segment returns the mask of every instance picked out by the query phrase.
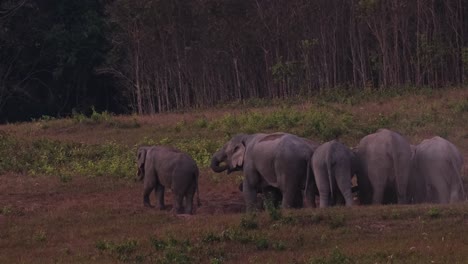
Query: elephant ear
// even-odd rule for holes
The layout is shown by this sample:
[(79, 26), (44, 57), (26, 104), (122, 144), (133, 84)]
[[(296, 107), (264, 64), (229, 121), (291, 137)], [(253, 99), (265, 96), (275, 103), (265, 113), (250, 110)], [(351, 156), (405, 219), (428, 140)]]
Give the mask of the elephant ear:
[(137, 158), (138, 166), (139, 169), (143, 169), (144, 167), (145, 162), (146, 158), (147, 148), (146, 148), (143, 147), (138, 150)]
[(238, 167), (242, 167), (243, 166), (245, 151), (246, 149), (244, 144), (242, 143), (238, 145), (237, 145), (232, 155), (231, 162), (231, 166), (233, 169)]

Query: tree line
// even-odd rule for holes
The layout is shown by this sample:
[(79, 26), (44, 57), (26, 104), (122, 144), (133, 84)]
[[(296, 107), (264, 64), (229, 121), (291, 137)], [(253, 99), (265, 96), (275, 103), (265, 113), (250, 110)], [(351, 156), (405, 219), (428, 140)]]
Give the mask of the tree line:
[(399, 89), (405, 87), (441, 87), (466, 85), (468, 74), (468, 2), (461, 0), (226, 0), (72, 0), (66, 1), (40, 0), (3, 0), (0, 7), (0, 121), (24, 120), (43, 115), (64, 116), (77, 112), (87, 112), (93, 105), (96, 109), (122, 113), (149, 114), (193, 107), (210, 106), (228, 101), (255, 98), (283, 98), (312, 95), (328, 89)]

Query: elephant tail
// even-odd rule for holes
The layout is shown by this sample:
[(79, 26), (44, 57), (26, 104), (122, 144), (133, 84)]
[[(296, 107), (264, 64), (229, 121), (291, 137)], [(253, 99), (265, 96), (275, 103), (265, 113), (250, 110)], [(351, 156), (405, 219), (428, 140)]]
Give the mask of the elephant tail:
[(331, 195), (330, 203), (331, 205), (335, 205), (335, 200), (333, 184), (333, 180), (335, 177), (333, 167), (332, 160), (328, 160), (331, 162), (327, 162), (327, 168), (330, 188), (330, 197)]
[(310, 182), (310, 178), (312, 173), (311, 172), (311, 164), (312, 166), (311, 161), (313, 159), (309, 159), (307, 163), (306, 175), (306, 179), (304, 192), (304, 196), (307, 197), (307, 194)]

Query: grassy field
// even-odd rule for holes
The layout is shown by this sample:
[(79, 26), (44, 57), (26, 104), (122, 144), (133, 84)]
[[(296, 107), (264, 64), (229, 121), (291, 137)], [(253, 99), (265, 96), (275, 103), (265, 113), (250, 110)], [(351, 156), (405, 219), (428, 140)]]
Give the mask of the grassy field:
[[(114, 116), (108, 113), (94, 113), (89, 117), (78, 114), (66, 119), (55, 119), (47, 116), (31, 122), (0, 126), (0, 263), (312, 263), (468, 263), (468, 203), (454, 205), (360, 206), (345, 208), (286, 210), (271, 209), (255, 214), (244, 214), (244, 203), (237, 187), (243, 174), (214, 174), (208, 167), (211, 155), (234, 134), (279, 131), (294, 133), (321, 143), (337, 136), (349, 146), (355, 146), (362, 137), (383, 126), (401, 132), (414, 144), (436, 135), (443, 136), (458, 146), (465, 158), (464, 178), (465, 190), (468, 190), (468, 88), (441, 90), (426, 89), (420, 90), (361, 92), (332, 92), (308, 99), (236, 102), (216, 108), (147, 116)], [(142, 208), (142, 183), (133, 181), (136, 171), (135, 157), (136, 147), (144, 144), (164, 144), (176, 146), (192, 155), (201, 168), (200, 193), (202, 205), (194, 216), (174, 216), (170, 212)], [(172, 194), (167, 191), (166, 202), (172, 204)]]

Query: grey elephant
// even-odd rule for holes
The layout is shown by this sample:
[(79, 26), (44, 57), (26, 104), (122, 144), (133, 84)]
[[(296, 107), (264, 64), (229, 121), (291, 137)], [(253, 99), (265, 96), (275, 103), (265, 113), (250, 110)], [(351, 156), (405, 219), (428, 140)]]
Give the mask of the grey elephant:
[[(281, 191), (277, 188), (270, 186), (265, 186), (262, 188), (257, 188), (256, 192), (258, 193), (256, 194), (261, 194), (263, 197), (263, 203), (267, 202), (266, 201), (266, 200), (270, 200), (272, 204), (275, 208), (279, 207), (282, 200), (282, 195)], [(238, 187), (239, 191), (243, 192), (243, 183), (241, 182)]]
[[(310, 163), (310, 159), (316, 146), (315, 144), (297, 136), (285, 133), (273, 133), (271, 134), (239, 134), (235, 136), (213, 155), (211, 162), (211, 167), (213, 171), (219, 173), (227, 170), (228, 174), (233, 171), (242, 170), (244, 174), (243, 187), (243, 194), (247, 211), (254, 210), (257, 203), (257, 190), (267, 188), (270, 186), (279, 189), (282, 195), (281, 207), (286, 208), (298, 208), (303, 206), (303, 201), (302, 190), (305, 186), (305, 182), (307, 178), (307, 172), (312, 173), (309, 168)], [(312, 183), (306, 192), (307, 203), (311, 206), (315, 206), (313, 187)]]
[(412, 171), (415, 181), (414, 187), (410, 189), (414, 203), (424, 202), (435, 203), (452, 203), (466, 200), (462, 179), (463, 157), (455, 145), (443, 138), (437, 136), (430, 139), (423, 140), (420, 144), (416, 146), (414, 150), (413, 171)]
[[(179, 150), (172, 147), (162, 146), (146, 146), (138, 148), (137, 159), (138, 167), (137, 180), (144, 180), (144, 189), (143, 202), (145, 207), (151, 207), (149, 195), (154, 190), (157, 196), (159, 203), (159, 207), (161, 210), (165, 209), (164, 198), (165, 188), (171, 188), (174, 198), (174, 211), (178, 214), (182, 213), (193, 214), (193, 199), (196, 191), (198, 206), (200, 203), (198, 185), (199, 170), (195, 161), (187, 154)], [(184, 197), (185, 199), (185, 207), (184, 204)]]
[(408, 199), (407, 190), (410, 176), (412, 153), (410, 145), (406, 138), (396, 132), (386, 129), (379, 129), (377, 132), (363, 137), (354, 151), (356, 153), (359, 163), (358, 173), (356, 173), (359, 190), (359, 199), (361, 204), (384, 204), (389, 203), (408, 204)]
[(346, 206), (352, 206), (353, 202), (352, 185), (351, 180), (358, 167), (358, 162), (355, 154), (346, 146), (337, 140), (332, 140), (321, 145), (316, 149), (313, 155), (311, 164), (313, 169), (316, 184), (318, 189), (321, 208), (336, 204), (337, 197), (342, 196)]

